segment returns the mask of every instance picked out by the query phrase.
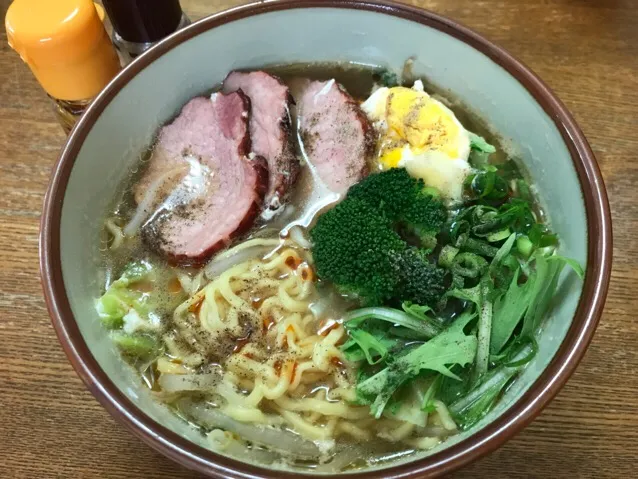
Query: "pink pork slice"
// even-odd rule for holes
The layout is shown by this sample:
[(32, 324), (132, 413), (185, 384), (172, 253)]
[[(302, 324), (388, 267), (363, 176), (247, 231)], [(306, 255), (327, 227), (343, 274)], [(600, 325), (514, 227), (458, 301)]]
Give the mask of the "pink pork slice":
[(372, 154), (374, 143), (371, 126), (366, 116), (357, 103), (335, 80), (323, 81), (310, 81), (305, 84), (297, 101), (297, 114), (304, 150), (309, 161), (315, 168), (319, 176), (329, 189), (338, 193), (344, 193), (368, 173), (368, 158)]
[(291, 133), (290, 107), (293, 101), (288, 88), (279, 78), (262, 71), (245, 72), (233, 71), (224, 80), (222, 90), (226, 93), (240, 90), (250, 98), (252, 108), (250, 122), (250, 132), (253, 152), (257, 155), (264, 157), (268, 163), (269, 173), (269, 185), (264, 204), (271, 210), (276, 210), (285, 203), (286, 198), (297, 177), (299, 170), (299, 161), (295, 154)]
[[(249, 160), (250, 142), (248, 127), (250, 112), (250, 101), (241, 91), (226, 95), (218, 93), (208, 98), (198, 97), (189, 101), (175, 120), (162, 128), (145, 174), (133, 191), (138, 204), (146, 194), (160, 183), (161, 201), (142, 228), (142, 236), (147, 244), (176, 263), (197, 265), (203, 263), (216, 251), (227, 245), (233, 237), (249, 229), (260, 211), (268, 181), (268, 175), (265, 160), (259, 156)], [(175, 170), (180, 174), (175, 182)]]

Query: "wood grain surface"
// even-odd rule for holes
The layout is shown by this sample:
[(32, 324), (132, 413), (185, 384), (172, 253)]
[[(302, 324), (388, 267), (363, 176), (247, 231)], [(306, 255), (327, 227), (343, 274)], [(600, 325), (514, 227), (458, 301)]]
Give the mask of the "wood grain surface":
[[(522, 478), (637, 477), (638, 435), (638, 290), (638, 160), (638, 0), (418, 0), (410, 3), (450, 16), (500, 44), (538, 73), (567, 105), (586, 134), (601, 166), (611, 201), (615, 237), (612, 282), (605, 313), (589, 351), (572, 379), (547, 409), (528, 428), (495, 453), (453, 475), (457, 478)], [(0, 478), (187, 478), (196, 476), (147, 447), (110, 417), (84, 387), (63, 354), (49, 320), (42, 296), (38, 270), (38, 232), (42, 201), (52, 167), (65, 138), (52, 113), (47, 98), (18, 56), (8, 47), (4, 28), (0, 35)], [(192, 19), (241, 3), (234, 1), (181, 0)], [(3, 18), (10, 0), (0, 0), (0, 12)]]

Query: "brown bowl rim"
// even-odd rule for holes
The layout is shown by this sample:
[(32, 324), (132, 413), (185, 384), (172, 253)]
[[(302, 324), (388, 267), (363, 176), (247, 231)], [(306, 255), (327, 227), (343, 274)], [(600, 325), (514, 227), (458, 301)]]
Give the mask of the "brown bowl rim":
[(54, 167), (44, 202), (40, 239), (40, 267), (45, 299), (52, 322), (64, 350), (77, 373), (100, 403), (117, 419), (151, 447), (184, 466), (214, 477), (247, 478), (269, 478), (318, 477), (297, 472), (272, 471), (224, 457), (189, 441), (154, 421), (120, 392), (100, 367), (88, 348), (74, 319), (63, 283), (60, 254), (60, 223), (64, 194), (75, 159), (87, 135), (100, 114), (119, 91), (139, 72), (170, 49), (205, 31), (236, 20), (263, 13), (290, 9), (327, 7), (370, 11), (414, 21), (453, 36), (489, 57), (513, 76), (523, 85), (555, 123), (568, 147), (580, 182), (586, 209), (589, 236), (587, 262), (588, 267), (579, 304), (572, 323), (561, 346), (548, 366), (522, 397), (496, 420), (468, 438), (444, 450), (422, 459), (380, 470), (351, 473), (349, 477), (396, 479), (410, 477), (432, 477), (446, 474), (496, 449), (532, 421), (558, 392), (572, 374), (591, 340), (603, 310), (611, 271), (612, 240), (611, 219), (606, 190), (594, 155), (583, 134), (566, 108), (535, 74), (506, 51), (469, 29), (447, 18), (425, 10), (384, 0), (280, 0), (268, 2), (258, 2), (230, 9), (207, 17), (172, 35), (134, 61), (115, 78), (96, 99), (73, 130)]

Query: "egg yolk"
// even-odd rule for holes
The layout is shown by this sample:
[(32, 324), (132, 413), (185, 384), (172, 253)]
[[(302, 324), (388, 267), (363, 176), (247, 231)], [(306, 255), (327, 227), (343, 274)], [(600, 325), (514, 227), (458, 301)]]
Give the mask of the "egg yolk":
[[(386, 118), (389, 129), (408, 142), (415, 154), (426, 150), (435, 150), (443, 153), (451, 159), (458, 158), (458, 151), (457, 140), (460, 130), (451, 113), (442, 105), (429, 97), (426, 93), (403, 87), (396, 87), (390, 89), (387, 101)], [(383, 156), (388, 154), (393, 158), (397, 153), (393, 151), (384, 152)], [(388, 163), (393, 162), (390, 158)]]
[(394, 168), (398, 167), (401, 160), (403, 156), (403, 148), (391, 148), (383, 151), (380, 156), (379, 160), (385, 168)]

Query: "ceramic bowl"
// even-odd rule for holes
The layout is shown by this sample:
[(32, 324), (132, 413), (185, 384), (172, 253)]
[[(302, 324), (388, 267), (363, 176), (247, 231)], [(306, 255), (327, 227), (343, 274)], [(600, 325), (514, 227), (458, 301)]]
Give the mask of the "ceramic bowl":
[(210, 476), (239, 478), (302, 477), (302, 472), (277, 471), (220, 455), (204, 447), (203, 437), (154, 401), (133, 374), (119, 359), (98, 320), (93, 301), (101, 293), (97, 262), (101, 222), (117, 188), (150, 142), (157, 128), (176, 114), (186, 101), (218, 84), (229, 70), (295, 62), (347, 61), (399, 69), (407, 58), (414, 57), (413, 72), (444, 88), (479, 115), (516, 148), (536, 184), (554, 230), (560, 235), (562, 253), (586, 265), (585, 281), (564, 280), (560, 287), (560, 301), (541, 333), (538, 355), (491, 413), (475, 427), (454, 437), (436, 448), (393, 463), (366, 470), (365, 478), (423, 477), (444, 474), (492, 451), (531, 421), (554, 396), (575, 369), (593, 335), (603, 307), (609, 279), (611, 259), (611, 227), (607, 197), (596, 161), (583, 135), (564, 106), (537, 76), (499, 47), (453, 21), (420, 9), (378, 1), (301, 1), (258, 2), (210, 16), (169, 37), (128, 66), (102, 92), (72, 132), (54, 170), (45, 200), (41, 234), (41, 270), (48, 309), (60, 340), (78, 374), (105, 408), (149, 445), (182, 464)]

